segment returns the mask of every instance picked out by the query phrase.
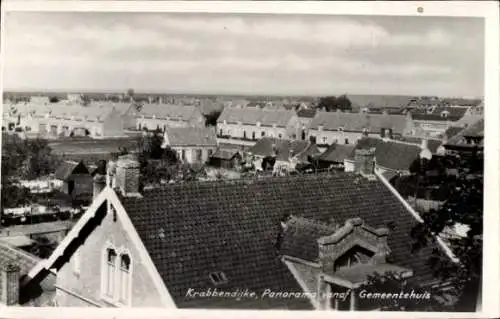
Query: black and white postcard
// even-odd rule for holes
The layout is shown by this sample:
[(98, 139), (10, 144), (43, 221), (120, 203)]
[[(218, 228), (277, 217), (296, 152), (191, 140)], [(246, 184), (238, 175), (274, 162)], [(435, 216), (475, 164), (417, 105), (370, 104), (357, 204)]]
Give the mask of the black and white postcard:
[(109, 310), (116, 319), (122, 315), (151, 318), (154, 307), (161, 316), (166, 309), (257, 310), (256, 317), (269, 310), (346, 312), (369, 311), (393, 315), (418, 312), (421, 317), (462, 312), (467, 317), (494, 317), (498, 310), (498, 154), (498, 7), (494, 2), (405, 3), (259, 2), (141, 2), (57, 1), (35, 2), (7, 2), (2, 9), (2, 114), (0, 262), (0, 305), (6, 306), (5, 318), (60, 312), (67, 318)]

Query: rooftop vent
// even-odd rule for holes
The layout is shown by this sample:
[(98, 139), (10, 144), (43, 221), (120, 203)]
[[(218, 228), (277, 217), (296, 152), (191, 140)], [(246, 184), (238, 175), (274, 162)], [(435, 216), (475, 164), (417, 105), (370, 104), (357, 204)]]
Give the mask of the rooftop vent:
[(211, 280), (214, 285), (219, 285), (227, 283), (228, 280), (227, 279), (226, 275), (222, 272), (211, 272), (209, 275), (210, 280)]

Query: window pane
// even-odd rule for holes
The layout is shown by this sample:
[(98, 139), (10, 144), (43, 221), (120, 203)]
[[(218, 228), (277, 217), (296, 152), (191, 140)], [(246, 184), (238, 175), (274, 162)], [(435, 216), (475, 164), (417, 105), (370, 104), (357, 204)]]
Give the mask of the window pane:
[(122, 301), (126, 301), (128, 300), (129, 282), (129, 273), (125, 271), (122, 270), (121, 273), (121, 285), (120, 298)]
[(112, 265), (108, 264), (108, 271), (107, 275), (108, 279), (107, 284), (107, 294), (111, 296), (114, 294), (114, 285), (115, 267)]
[(108, 263), (113, 263), (114, 265), (116, 258), (116, 252), (112, 249), (108, 249), (107, 258)]
[(127, 255), (122, 255), (121, 260), (121, 269), (127, 271), (130, 269), (130, 257)]

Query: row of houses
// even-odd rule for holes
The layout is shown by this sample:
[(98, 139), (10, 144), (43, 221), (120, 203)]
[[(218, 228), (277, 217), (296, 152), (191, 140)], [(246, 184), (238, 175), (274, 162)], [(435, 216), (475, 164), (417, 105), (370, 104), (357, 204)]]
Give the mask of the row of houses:
[[(359, 149), (371, 150), (376, 160), (376, 170), (383, 174), (394, 175), (408, 175), (413, 164), (422, 157), (429, 159), (433, 156), (443, 156), (458, 150), (462, 155), (466, 149), (470, 152), (481, 152), (483, 147), (483, 138), (484, 120), (480, 120), (467, 128), (451, 127), (446, 131), (446, 138), (441, 140), (425, 138), (394, 138), (390, 135), (380, 138), (376, 136), (363, 135), (353, 144), (345, 144), (335, 141), (325, 148), (311, 140), (307, 141), (301, 140), (292, 140), (273, 138), (263, 138), (242, 153), (245, 157), (252, 156), (259, 161), (254, 161), (254, 166), (260, 169), (262, 159), (269, 157), (275, 158), (278, 165), (287, 165), (294, 168), (298, 163), (311, 165), (315, 169), (321, 169), (336, 168), (347, 171), (353, 171), (356, 164), (355, 153)], [(235, 149), (230, 155), (234, 155), (240, 152)]]
[(29, 135), (40, 135), (55, 138), (59, 137), (88, 136), (94, 138), (125, 137), (127, 130), (158, 130), (163, 131), (168, 127), (204, 126), (205, 118), (198, 107), (193, 106), (166, 104), (149, 104), (139, 105), (128, 103), (116, 103), (96, 102), (86, 106), (68, 102), (50, 103), (40, 103), (32, 102), (5, 105), (2, 120), (2, 131), (22, 131)]
[(383, 137), (387, 135), (394, 137), (410, 136), (421, 137), (442, 138), (448, 128), (453, 126), (464, 127), (473, 123), (482, 118), (484, 111), (484, 104), (464, 105), (450, 106), (450, 103), (425, 105), (406, 103), (398, 103), (396, 107), (373, 108), (368, 101), (357, 101), (364, 106), (352, 112), (328, 112), (306, 107), (288, 108), (244, 107), (240, 108), (226, 107), (217, 121), (217, 130), (219, 138), (231, 140), (254, 141), (264, 137), (270, 137), (306, 140), (313, 138), (319, 144), (329, 145), (334, 142), (345, 144), (355, 143), (362, 135)]

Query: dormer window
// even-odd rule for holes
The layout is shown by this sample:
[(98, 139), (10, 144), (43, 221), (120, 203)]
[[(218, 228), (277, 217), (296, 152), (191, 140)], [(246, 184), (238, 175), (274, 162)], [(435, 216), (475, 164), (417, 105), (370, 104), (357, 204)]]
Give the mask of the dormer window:
[(257, 127), (260, 127), (261, 125), (260, 121), (259, 123), (258, 121), (256, 124)]
[(443, 118), (447, 118), (449, 114), (449, 112), (448, 111), (445, 111), (441, 112), (441, 117)]
[(219, 285), (227, 283), (227, 278), (223, 272), (213, 272), (209, 274), (209, 277), (213, 284), (215, 285)]
[(224, 125), (227, 125), (227, 121), (225, 119), (223, 122)]

